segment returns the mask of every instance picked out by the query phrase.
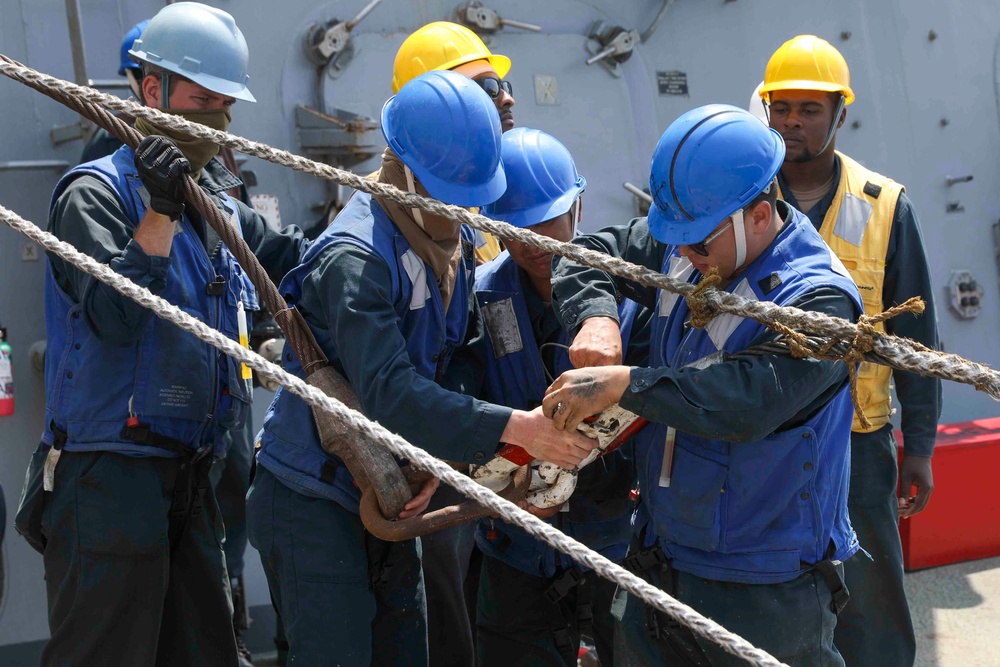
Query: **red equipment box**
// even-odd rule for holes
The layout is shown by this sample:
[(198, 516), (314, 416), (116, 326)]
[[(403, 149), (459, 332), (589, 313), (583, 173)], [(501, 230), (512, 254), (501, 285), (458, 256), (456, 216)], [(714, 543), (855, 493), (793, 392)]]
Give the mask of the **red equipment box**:
[[(1000, 555), (1000, 503), (995, 492), (1000, 464), (1000, 417), (939, 426), (933, 459), (934, 490), (927, 508), (915, 517), (899, 521), (905, 570), (916, 570)], [(901, 435), (897, 430), (896, 439), (901, 443)]]

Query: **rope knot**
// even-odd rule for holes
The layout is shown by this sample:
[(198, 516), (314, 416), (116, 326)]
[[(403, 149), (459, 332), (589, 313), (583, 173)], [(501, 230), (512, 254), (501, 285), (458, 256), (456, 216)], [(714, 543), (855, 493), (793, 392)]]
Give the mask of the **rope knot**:
[(719, 314), (720, 310), (712, 298), (712, 294), (707, 291), (720, 285), (722, 280), (716, 268), (712, 267), (690, 294), (684, 295), (690, 314), (691, 325), (696, 328), (703, 328), (714, 318)]
[(912, 297), (902, 304), (871, 316), (863, 314), (859, 317), (857, 324), (857, 332), (848, 350), (842, 357), (842, 361), (848, 365), (850, 374), (850, 387), (856, 415), (862, 428), (867, 430), (871, 428), (871, 424), (865, 415), (858, 392), (858, 374), (861, 364), (865, 362), (866, 355), (874, 351), (876, 338), (881, 335), (876, 326), (900, 314), (907, 312), (919, 314), (924, 311), (925, 305), (921, 297)]

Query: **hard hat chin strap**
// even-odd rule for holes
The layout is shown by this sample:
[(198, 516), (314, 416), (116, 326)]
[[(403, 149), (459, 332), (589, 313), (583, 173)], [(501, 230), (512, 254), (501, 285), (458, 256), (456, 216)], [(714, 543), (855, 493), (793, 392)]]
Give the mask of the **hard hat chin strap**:
[(161, 109), (166, 110), (170, 108), (169, 101), (169, 73), (165, 71), (161, 71), (160, 75), (161, 85)]
[(141, 82), (135, 71), (137, 70), (130, 69), (126, 69), (126, 78), (128, 81), (130, 89), (136, 100), (143, 101), (143, 97), (141, 91)]
[(824, 152), (830, 144), (836, 133), (839, 120), (844, 108), (845, 109), (846, 97), (841, 93), (839, 102), (833, 116), (830, 128), (825, 142), (817, 154), (820, 154)]
[(577, 235), (582, 211), (581, 200), (579, 196), (574, 202), (571, 210), (572, 226), (572, 236), (574, 237)]
[[(410, 168), (404, 164), (404, 171), (407, 183), (407, 191), (416, 195), (414, 174)], [(424, 225), (421, 209), (417, 208), (411, 208), (412, 215), (417, 224), (423, 229)]]
[(747, 244), (744, 220), (744, 212), (742, 208), (732, 214), (735, 241), (736, 253), (734, 270), (740, 269), (746, 260), (747, 254)]

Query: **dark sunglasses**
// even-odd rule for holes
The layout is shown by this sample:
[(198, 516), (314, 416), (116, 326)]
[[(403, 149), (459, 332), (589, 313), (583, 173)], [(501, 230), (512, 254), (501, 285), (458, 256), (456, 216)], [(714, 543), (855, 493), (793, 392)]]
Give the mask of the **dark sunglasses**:
[(473, 80), (493, 99), (499, 98), (501, 90), (505, 92), (509, 95), (512, 95), (512, 86), (510, 82), (496, 77), (487, 76)]
[(698, 243), (688, 244), (689, 248), (699, 255), (705, 257), (709, 256), (708, 245), (726, 231), (728, 228), (734, 224), (734, 220), (737, 215), (743, 218), (743, 209), (739, 210), (730, 217), (729, 221), (702, 241)]

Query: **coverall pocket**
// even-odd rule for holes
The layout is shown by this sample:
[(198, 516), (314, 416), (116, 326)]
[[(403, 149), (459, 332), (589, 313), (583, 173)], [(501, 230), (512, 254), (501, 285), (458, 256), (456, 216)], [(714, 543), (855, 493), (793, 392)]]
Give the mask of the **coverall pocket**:
[(721, 528), (721, 496), (728, 472), (727, 467), (682, 447), (678, 444), (673, 462), (672, 483), (670, 487), (660, 487), (655, 490), (656, 499), (653, 505), (653, 515), (658, 524), (657, 533), (678, 544), (711, 552), (718, 548)]
[[(242, 363), (224, 354), (220, 364), (224, 367), (226, 374), (226, 386), (220, 402), (218, 422), (224, 429), (231, 430), (242, 428), (253, 402), (252, 387), (252, 378), (244, 378)], [(235, 260), (231, 259), (231, 277), (226, 294), (226, 303), (232, 314), (233, 319), (225, 324), (224, 333), (239, 342), (239, 327), (237, 311), (238, 306), (241, 302), (245, 310), (246, 325), (248, 334), (252, 327), (250, 320), (252, 312), (259, 310), (259, 302), (249, 277), (241, 270)]]
[(226, 392), (221, 396), (218, 422), (221, 427), (227, 430), (234, 430), (242, 428), (245, 423), (253, 402), (251, 380), (242, 380), (242, 363), (224, 354), (224, 362), (229, 380), (226, 387)]
[(85, 471), (81, 471), (75, 479), (66, 479), (66, 483), (76, 485), (76, 506), (78, 538), (81, 551), (94, 558), (124, 558), (146, 556), (164, 553), (168, 546), (168, 519), (172, 497), (164, 491), (164, 467), (173, 463), (160, 459), (130, 457), (103, 451), (96, 463)]
[(17, 531), (29, 544), (36, 551), (43, 554), (47, 541), (43, 534), (42, 525), (43, 515), (47, 502), (47, 495), (43, 489), (43, 466), (50, 447), (40, 444), (32, 455), (26, 474), (18, 509), (14, 521), (14, 526)]

